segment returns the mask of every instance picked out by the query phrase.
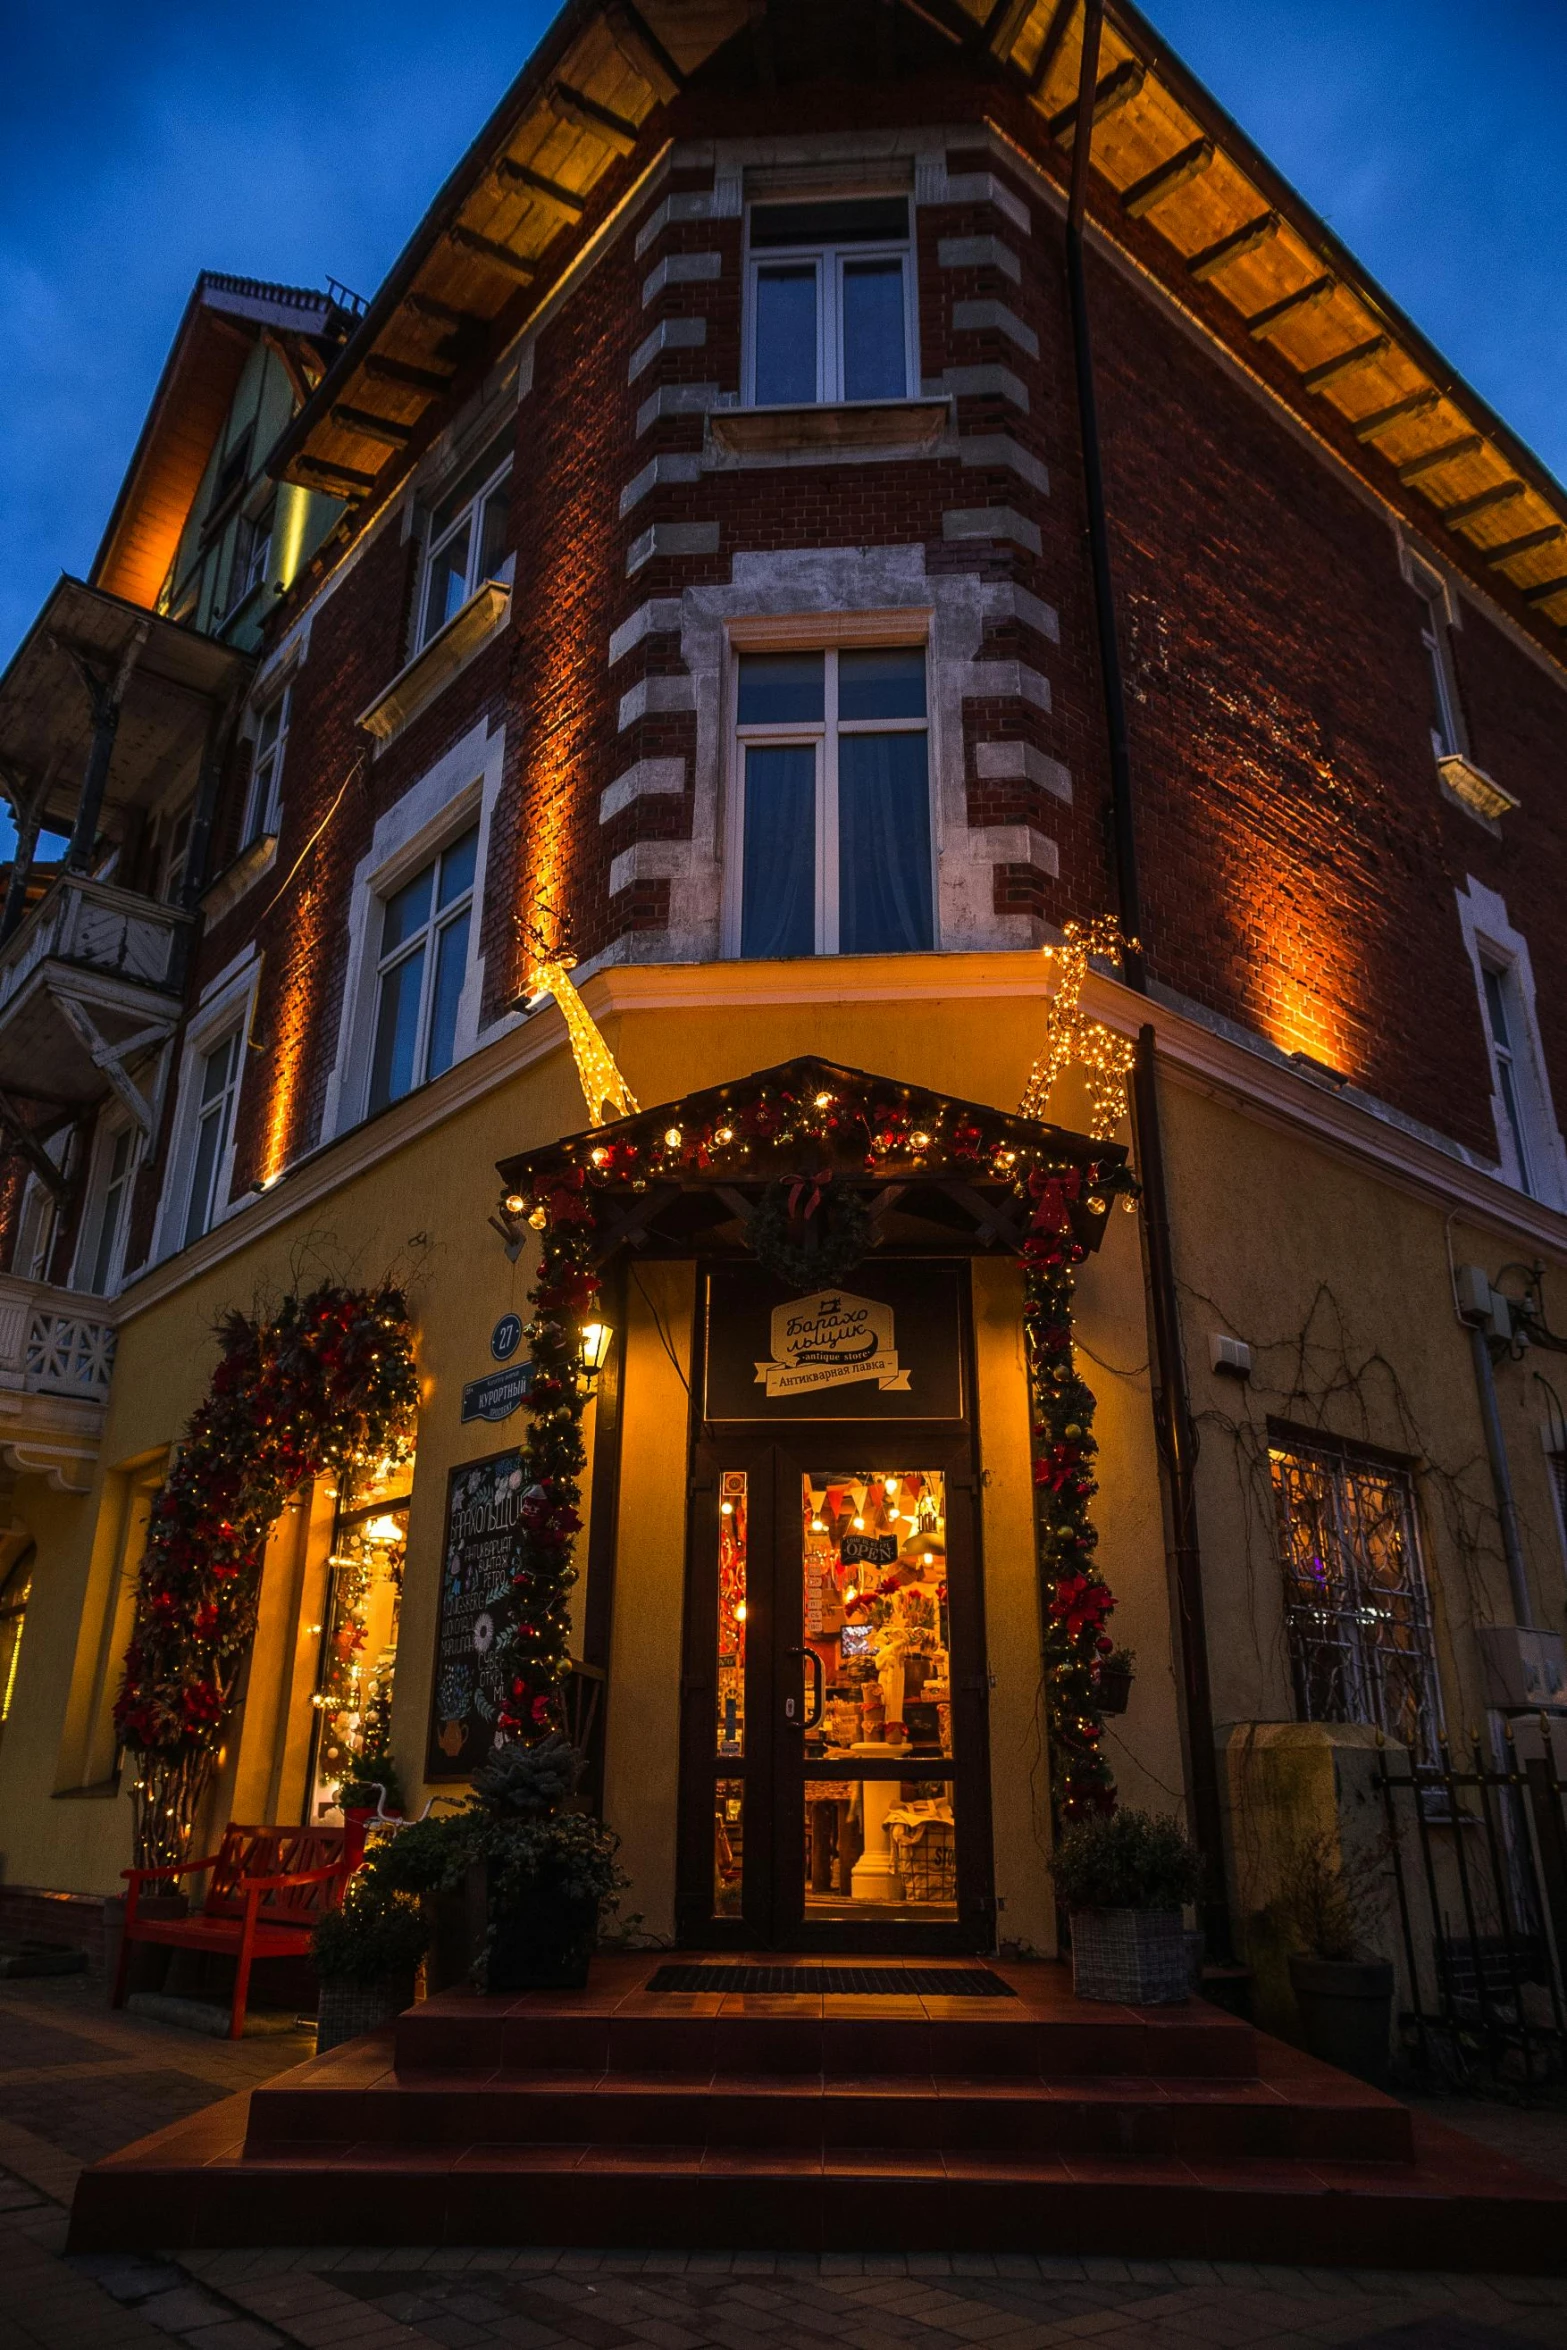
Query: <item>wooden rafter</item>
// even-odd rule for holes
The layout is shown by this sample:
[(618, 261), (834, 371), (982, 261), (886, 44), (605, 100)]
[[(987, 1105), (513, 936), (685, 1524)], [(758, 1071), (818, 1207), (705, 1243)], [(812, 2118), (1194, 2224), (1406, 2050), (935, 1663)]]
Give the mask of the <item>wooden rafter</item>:
[(1141, 218), (1211, 167), (1217, 151), (1212, 138), (1202, 135), (1122, 191), (1122, 207), (1128, 218)]

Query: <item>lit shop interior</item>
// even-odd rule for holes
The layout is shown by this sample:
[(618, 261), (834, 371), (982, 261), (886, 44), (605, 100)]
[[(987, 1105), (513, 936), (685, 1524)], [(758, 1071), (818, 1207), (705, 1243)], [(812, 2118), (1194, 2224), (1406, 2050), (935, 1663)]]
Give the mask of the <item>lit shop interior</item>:
[(391, 1710), (406, 1552), (413, 1463), (407, 1460), (345, 1471), (337, 1497), (323, 1603), (316, 1684), (308, 1821), (316, 1824), (340, 1821), (339, 1790), (346, 1780), (389, 1782)]
[[(808, 1917), (956, 1918), (945, 1478), (939, 1470), (809, 1470), (801, 1478), (802, 1613), (795, 1650), (785, 1625), (779, 1636), (803, 1664), (804, 1848), (800, 1858)], [(747, 1575), (747, 1474), (726, 1469), (720, 1499), (718, 1750), (720, 1760), (746, 1753)], [(715, 1801), (715, 1915), (740, 1915), (744, 1843), (745, 1782), (718, 1778)], [(874, 1777), (856, 1769), (856, 1758), (882, 1767)], [(906, 1775), (886, 1775), (886, 1764), (902, 1760)]]

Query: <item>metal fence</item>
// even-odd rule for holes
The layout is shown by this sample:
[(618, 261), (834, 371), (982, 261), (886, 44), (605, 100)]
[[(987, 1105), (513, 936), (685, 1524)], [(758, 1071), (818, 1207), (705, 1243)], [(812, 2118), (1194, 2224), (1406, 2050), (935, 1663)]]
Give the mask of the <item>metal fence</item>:
[(1401, 1951), (1399, 2017), (1404, 2056), (1426, 2072), (1458, 2085), (1497, 2083), (1538, 2088), (1567, 2074), (1567, 1724), (1542, 1716), (1500, 1720), (1487, 1739), (1478, 1734), (1456, 1744), (1442, 1737), (1434, 1765), (1383, 1754), (1375, 1782), (1381, 1789)]

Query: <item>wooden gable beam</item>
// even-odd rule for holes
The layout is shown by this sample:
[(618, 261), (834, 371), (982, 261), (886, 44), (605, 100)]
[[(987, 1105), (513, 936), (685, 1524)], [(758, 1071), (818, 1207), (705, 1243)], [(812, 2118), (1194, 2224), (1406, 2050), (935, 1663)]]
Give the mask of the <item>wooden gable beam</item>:
[(1004, 63), (1009, 60), (1017, 40), (1033, 12), (1036, 0), (996, 0), (981, 28), (980, 39), (991, 54)]
[(1521, 480), (1513, 479), (1493, 485), (1448, 507), (1438, 508), (1441, 521), (1450, 528), (1525, 494), (1526, 485)]
[(524, 284), (532, 284), (537, 276), (535, 265), (509, 247), (457, 222), (447, 229), (447, 238), (457, 247), (493, 264)]
[(1203, 136), (1188, 145), (1123, 190), (1121, 196), (1123, 210), (1129, 218), (1141, 218), (1172, 194), (1209, 169), (1215, 159), (1216, 149), (1212, 138)]
[(413, 427), (372, 413), (344, 403), (335, 403), (331, 411), (333, 421), (347, 430), (395, 449), (405, 448), (413, 437)]
[(1469, 433), (1443, 443), (1399, 464), (1396, 469), (1399, 482), (1407, 484), (1448, 463), (1477, 453), (1484, 445), (1480, 433)]
[(591, 98), (562, 81), (556, 81), (546, 94), (546, 103), (559, 120), (596, 136), (623, 158), (634, 152), (639, 135), (637, 126), (600, 105)]
[(495, 167), (495, 174), (504, 186), (521, 190), (553, 210), (569, 223), (574, 224), (580, 221), (586, 209), (586, 198), (507, 156), (501, 156)]
[(1047, 84), (1080, 0), (1057, 0), (1057, 6), (1047, 28), (1028, 81), (1030, 95), (1038, 97)]
[(647, 84), (660, 104), (669, 104), (685, 86), (685, 77), (631, 0), (609, 0), (603, 12), (606, 28), (625, 61)]
[(1498, 545), (1480, 550), (1488, 566), (1497, 567), (1536, 549), (1559, 542), (1567, 533), (1567, 524), (1555, 522)]
[(298, 468), (321, 478), (329, 493), (350, 496), (366, 493), (374, 488), (377, 476), (307, 453), (302, 453), (291, 461)]
[(1353, 421), (1351, 428), (1357, 438), (1364, 442), (1374, 439), (1400, 422), (1427, 413), (1439, 405), (1443, 395), (1435, 387), (1427, 387)]
[(1526, 602), (1531, 605), (1542, 605), (1567, 591), (1567, 574), (1561, 574), (1547, 581), (1526, 587), (1521, 591)]
[(374, 379), (407, 389), (437, 395), (449, 393), (454, 379), (452, 374), (410, 364), (379, 353), (370, 353), (362, 363), (363, 372)]
[(1333, 275), (1323, 275), (1288, 294), (1245, 319), (1246, 331), (1255, 338), (1262, 339), (1271, 333), (1275, 327), (1296, 314), (1325, 300), (1337, 290), (1338, 282)]
[(1281, 217), (1277, 212), (1271, 211), (1257, 217), (1190, 257), (1186, 265), (1188, 275), (1196, 282), (1206, 282), (1234, 261), (1246, 256), (1276, 235), (1282, 224)]
[[(1139, 94), (1147, 78), (1147, 70), (1140, 60), (1127, 58), (1102, 78), (1096, 86), (1093, 110), (1094, 125), (1125, 107)], [(1069, 151), (1075, 141), (1078, 108), (1075, 102), (1048, 119), (1046, 128), (1054, 141)]]
[(1391, 349), (1391, 338), (1384, 333), (1380, 333), (1304, 370), (1300, 379), (1307, 390), (1320, 391), (1348, 374), (1383, 357)]

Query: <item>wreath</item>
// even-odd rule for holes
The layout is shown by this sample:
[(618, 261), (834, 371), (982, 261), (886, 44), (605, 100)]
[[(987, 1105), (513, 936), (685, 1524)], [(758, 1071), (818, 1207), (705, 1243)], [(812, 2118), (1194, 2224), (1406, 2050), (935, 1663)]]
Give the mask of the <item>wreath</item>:
[(830, 1177), (814, 1179), (786, 1179), (770, 1185), (755, 1205), (747, 1230), (748, 1243), (759, 1262), (783, 1282), (799, 1290), (833, 1286), (845, 1278), (864, 1258), (870, 1243), (870, 1214), (863, 1196), (857, 1191), (828, 1189)]

